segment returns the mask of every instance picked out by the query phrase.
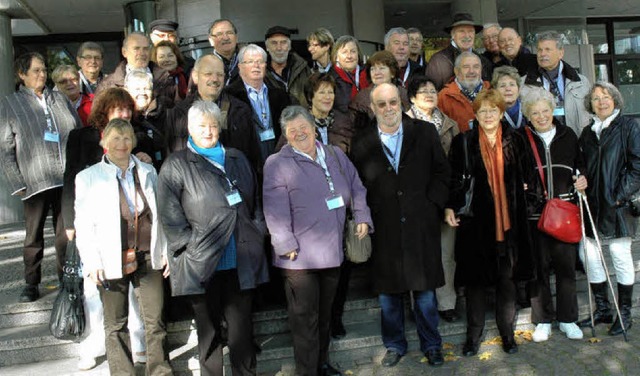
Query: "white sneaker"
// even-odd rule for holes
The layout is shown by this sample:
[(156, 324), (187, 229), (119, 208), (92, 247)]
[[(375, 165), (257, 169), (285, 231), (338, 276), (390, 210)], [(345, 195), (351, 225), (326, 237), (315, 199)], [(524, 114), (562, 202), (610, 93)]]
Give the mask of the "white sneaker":
[(566, 334), (567, 338), (572, 339), (582, 339), (583, 337), (583, 333), (581, 329), (574, 323), (573, 322), (571, 323), (559, 323), (559, 329)]
[(548, 340), (550, 335), (551, 335), (551, 324), (549, 323), (539, 323), (541, 324), (537, 324), (536, 328), (532, 335), (532, 340), (535, 342), (543, 342)]
[(78, 370), (82, 371), (86, 371), (91, 369), (95, 367), (96, 366), (96, 362), (95, 358), (91, 357), (81, 357), (78, 363)]

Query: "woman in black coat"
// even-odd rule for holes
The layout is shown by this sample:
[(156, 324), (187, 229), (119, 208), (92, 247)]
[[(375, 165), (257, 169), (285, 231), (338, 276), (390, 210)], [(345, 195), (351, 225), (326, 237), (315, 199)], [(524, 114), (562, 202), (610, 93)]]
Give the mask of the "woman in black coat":
[(194, 102), (188, 113), (189, 142), (186, 148), (170, 155), (160, 172), (158, 184), (159, 215), (168, 240), (168, 257), (171, 270), (172, 296), (189, 296), (196, 322), (201, 374), (206, 375), (223, 375), (222, 343), (220, 343), (220, 322), (224, 316), (227, 323), (233, 375), (255, 374), (256, 357), (252, 339), (251, 303), (254, 288), (268, 280), (268, 269), (263, 246), (266, 229), (256, 190), (255, 175), (246, 157), (236, 149), (224, 148), (218, 139), (222, 122), (221, 113), (216, 103), (198, 100)]
[[(584, 176), (577, 177), (579, 171), (584, 171), (582, 155), (578, 145), (578, 139), (573, 130), (565, 125), (556, 121), (553, 115), (555, 101), (553, 96), (549, 91), (536, 87), (528, 91), (522, 103), (523, 113), (530, 122), (517, 130), (526, 140), (529, 158), (527, 165), (533, 180), (528, 189), (531, 198), (530, 219), (530, 226), (537, 266), (537, 279), (529, 285), (530, 289), (532, 314), (531, 321), (537, 325), (532, 337), (534, 342), (547, 341), (551, 333), (551, 323), (555, 318), (559, 323), (559, 328), (570, 339), (583, 339), (583, 333), (575, 323), (578, 318), (578, 308), (576, 290), (575, 266), (577, 251), (576, 244), (562, 242), (538, 230), (537, 224), (547, 200), (558, 198), (569, 201), (576, 201), (576, 190), (582, 191), (588, 186)], [(555, 271), (556, 291), (556, 309), (554, 309), (551, 293), (550, 278), (551, 270)], [(538, 153), (542, 170), (540, 171), (533, 153), (534, 147)]]
[[(586, 161), (586, 174), (590, 185), (586, 191), (596, 228), (602, 237), (610, 239), (609, 247), (618, 285), (618, 301), (624, 329), (628, 329), (632, 326), (631, 313), (632, 296), (635, 277), (635, 269), (631, 251), (631, 243), (636, 230), (637, 220), (631, 215), (630, 202), (640, 189), (640, 124), (634, 119), (620, 114), (623, 104), (622, 96), (616, 87), (606, 82), (597, 82), (585, 98), (585, 107), (594, 115), (591, 124), (583, 129), (579, 142)], [(585, 242), (589, 279), (596, 303), (596, 309), (594, 313), (594, 324), (612, 322), (612, 313), (607, 292), (606, 276), (598, 254), (588, 237)], [(609, 335), (619, 335), (623, 330), (619, 316), (609, 331)], [(591, 318), (581, 321), (582, 326), (591, 326)]]
[(496, 319), (503, 344), (503, 350), (510, 354), (517, 352), (513, 329), (515, 316), (516, 282), (530, 280), (533, 276), (533, 264), (527, 220), (524, 187), (526, 180), (523, 164), (526, 151), (523, 138), (512, 129), (501, 125), (500, 120), (505, 110), (505, 102), (497, 89), (482, 90), (472, 105), (480, 126), (454, 138), (449, 156), (452, 167), (452, 182), (460, 182), (465, 174), (465, 137), (470, 163), (469, 172), (475, 181), (471, 203), (472, 215), (460, 217), (456, 214), (465, 204), (465, 190), (462, 184), (453, 184), (450, 199), (445, 210), (445, 219), (450, 226), (458, 227), (456, 235), (456, 284), (465, 287), (467, 314), (467, 336), (463, 351), (464, 356), (474, 356), (478, 351), (485, 322), (486, 289), (492, 286), (496, 287)]

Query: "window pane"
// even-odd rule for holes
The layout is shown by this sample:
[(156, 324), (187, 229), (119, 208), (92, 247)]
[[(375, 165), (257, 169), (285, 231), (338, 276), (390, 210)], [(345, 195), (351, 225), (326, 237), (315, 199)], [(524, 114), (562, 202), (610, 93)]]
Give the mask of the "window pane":
[(609, 74), (606, 63), (595, 64), (595, 71), (596, 81), (602, 81), (611, 82), (609, 75)]
[(587, 24), (587, 31), (589, 39), (589, 43), (593, 45), (595, 54), (608, 54), (608, 47), (606, 35), (606, 24)]
[(625, 104), (624, 106), (623, 113), (629, 115), (636, 115), (640, 114), (640, 100), (637, 99), (640, 97), (640, 60), (620, 60), (616, 62), (617, 69), (617, 73), (620, 91), (624, 99)]
[(616, 55), (625, 54), (636, 54), (640, 53), (640, 21), (632, 21), (628, 22), (614, 22), (614, 32), (615, 44), (614, 49)]

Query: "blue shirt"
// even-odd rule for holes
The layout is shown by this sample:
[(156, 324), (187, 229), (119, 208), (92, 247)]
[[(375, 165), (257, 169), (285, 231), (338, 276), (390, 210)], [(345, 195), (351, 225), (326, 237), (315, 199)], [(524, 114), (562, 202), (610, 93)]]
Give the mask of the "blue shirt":
[(399, 127), (393, 134), (385, 133), (379, 130), (379, 135), (382, 143), (383, 151), (385, 155), (394, 169), (397, 174), (398, 169), (402, 146), (403, 136), (403, 128), (401, 123)]
[(247, 91), (254, 113), (258, 119), (259, 119), (263, 129), (265, 130), (271, 127), (271, 115), (269, 106), (268, 95), (268, 90), (267, 86), (263, 83), (263, 84), (259, 91), (258, 91), (251, 86), (245, 83), (245, 87)]

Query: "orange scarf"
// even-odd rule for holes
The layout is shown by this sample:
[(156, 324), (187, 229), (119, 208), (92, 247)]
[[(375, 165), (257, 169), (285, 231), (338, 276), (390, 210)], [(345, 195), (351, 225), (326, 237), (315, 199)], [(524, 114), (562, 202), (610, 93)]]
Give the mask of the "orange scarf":
[(500, 242), (505, 240), (504, 232), (511, 228), (504, 179), (504, 161), (502, 147), (502, 128), (499, 126), (497, 131), (495, 145), (491, 145), (487, 136), (483, 129), (479, 127), (479, 141), (481, 154), (485, 167), (487, 171), (488, 181), (494, 200), (494, 209), (496, 228), (496, 240)]

